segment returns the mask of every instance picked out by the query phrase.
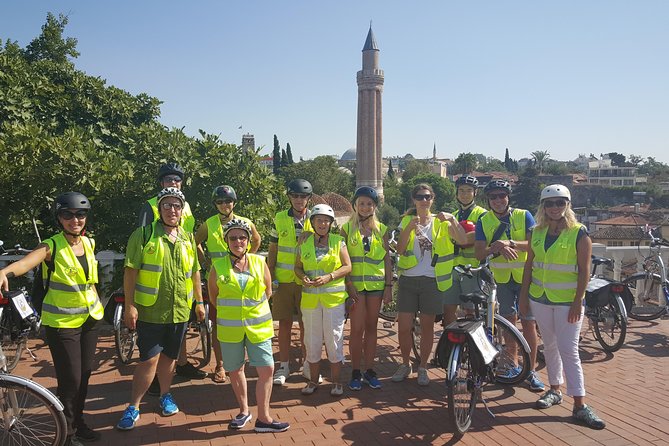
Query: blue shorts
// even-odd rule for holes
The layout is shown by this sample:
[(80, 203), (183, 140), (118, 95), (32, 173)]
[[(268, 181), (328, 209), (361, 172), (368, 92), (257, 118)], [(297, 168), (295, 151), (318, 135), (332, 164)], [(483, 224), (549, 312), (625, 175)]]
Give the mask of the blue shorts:
[(234, 343), (220, 342), (224, 369), (229, 372), (239, 370), (244, 364), (246, 356), (248, 355), (250, 365), (256, 367), (271, 366), (275, 365), (272, 350), (272, 339), (270, 338), (257, 344), (251, 343), (249, 339), (245, 336), (242, 341)]
[(161, 324), (145, 322), (137, 320), (136, 326), (138, 335), (137, 344), (140, 355), (140, 361), (146, 361), (159, 354), (162, 353), (171, 359), (176, 360), (179, 354), (181, 345), (186, 331), (187, 322), (177, 323)]
[[(510, 278), (510, 281), (502, 284), (498, 283), (497, 288), (497, 298), (499, 305), (499, 314), (504, 317), (518, 316), (518, 302), (521, 285)], [(535, 320), (530, 311), (521, 319), (526, 320)]]

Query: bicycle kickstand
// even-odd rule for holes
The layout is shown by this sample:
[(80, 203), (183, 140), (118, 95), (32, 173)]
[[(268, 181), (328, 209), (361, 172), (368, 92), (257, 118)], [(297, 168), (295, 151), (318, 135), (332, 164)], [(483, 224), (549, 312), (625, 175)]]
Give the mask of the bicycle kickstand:
[(483, 404), (485, 408), (488, 413), (492, 418), (496, 418), (495, 414), (491, 411), (489, 407), (487, 402), (483, 396), (483, 395), (480, 389), (479, 390), (479, 397)]
[(33, 360), (33, 361), (37, 361), (38, 360), (36, 356), (30, 348), (26, 347), (26, 350), (30, 356)]

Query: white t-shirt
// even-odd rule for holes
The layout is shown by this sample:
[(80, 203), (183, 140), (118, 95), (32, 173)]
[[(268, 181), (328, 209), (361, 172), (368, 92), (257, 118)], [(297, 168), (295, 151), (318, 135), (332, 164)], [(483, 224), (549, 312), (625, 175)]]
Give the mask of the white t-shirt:
[(402, 272), (402, 275), (411, 276), (411, 277), (424, 276), (434, 278), (435, 276), (435, 268), (431, 265), (432, 261), (432, 226), (435, 218), (431, 218), (427, 226), (417, 225), (414, 231), (415, 236), (414, 241), (413, 251), (419, 263), (414, 267), (406, 270)]

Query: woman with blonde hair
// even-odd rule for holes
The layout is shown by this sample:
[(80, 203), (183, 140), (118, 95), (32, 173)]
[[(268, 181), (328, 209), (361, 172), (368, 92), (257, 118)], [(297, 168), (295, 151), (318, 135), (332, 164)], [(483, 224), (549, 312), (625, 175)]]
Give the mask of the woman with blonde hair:
[(527, 260), (525, 264), (519, 303), (521, 314), (527, 314), (529, 309), (535, 317), (542, 335), (550, 389), (540, 397), (536, 404), (540, 410), (562, 403), (563, 370), (566, 379), (567, 393), (573, 397), (572, 419), (593, 429), (603, 429), (605, 424), (585, 402), (584, 376), (579, 355), (579, 340), (584, 310), (583, 301), (590, 274), (592, 243), (584, 226), (577, 221), (571, 206), (571, 194), (565, 186), (556, 184), (545, 187), (541, 194), (541, 200), (536, 219), (537, 224), (532, 232)]

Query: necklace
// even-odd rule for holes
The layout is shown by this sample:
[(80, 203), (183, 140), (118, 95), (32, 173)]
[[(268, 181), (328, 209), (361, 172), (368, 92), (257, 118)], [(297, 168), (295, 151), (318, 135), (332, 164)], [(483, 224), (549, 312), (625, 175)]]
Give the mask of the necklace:
[(234, 268), (241, 272), (245, 271), (248, 262), (247, 261), (247, 257), (245, 253), (242, 257), (236, 259), (234, 263)]
[(72, 247), (80, 245), (82, 242), (81, 238), (79, 237), (77, 237), (75, 241), (76, 242), (71, 242), (68, 238), (68, 244)]

